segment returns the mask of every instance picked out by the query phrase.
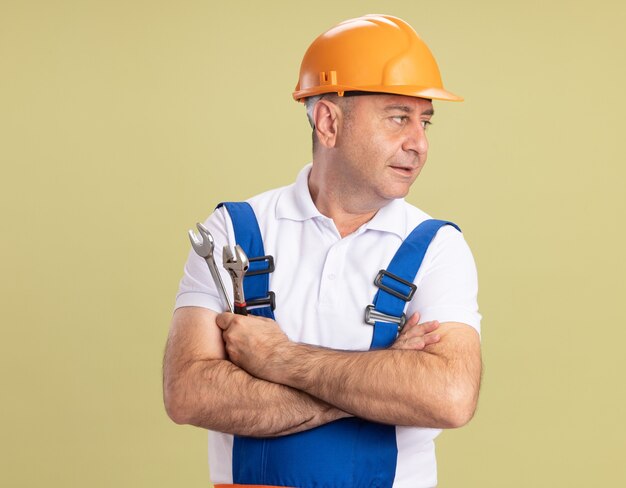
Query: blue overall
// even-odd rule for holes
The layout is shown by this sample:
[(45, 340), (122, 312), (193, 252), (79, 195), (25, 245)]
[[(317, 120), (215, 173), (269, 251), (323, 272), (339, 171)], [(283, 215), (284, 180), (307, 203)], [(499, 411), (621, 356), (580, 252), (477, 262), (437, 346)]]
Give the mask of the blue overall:
[[(240, 484), (261, 484), (304, 488), (333, 487), (357, 488), (366, 487), (392, 487), (396, 469), (397, 451), (395, 426), (376, 423), (357, 418), (347, 418), (335, 421), (307, 431), (275, 438), (257, 438), (234, 436), (233, 451), (233, 482)], [(404, 316), (404, 308), (415, 292), (413, 281), (431, 241), (442, 226), (451, 225), (460, 230), (456, 225), (450, 222), (433, 219), (421, 222), (403, 242), (386, 270), (381, 270), (375, 282), (379, 288), (374, 298), (372, 309), (399, 319)], [(236, 241), (250, 258), (266, 256), (256, 216), (248, 203), (220, 203), (227, 208), (233, 223)], [(269, 259), (251, 261), (249, 273), (244, 280), (244, 293), (247, 302), (269, 298)], [(392, 344), (398, 334), (398, 323), (380, 320), (373, 323), (373, 336), (370, 349), (386, 348)], [(272, 308), (268, 305), (252, 309), (249, 313), (274, 319)]]

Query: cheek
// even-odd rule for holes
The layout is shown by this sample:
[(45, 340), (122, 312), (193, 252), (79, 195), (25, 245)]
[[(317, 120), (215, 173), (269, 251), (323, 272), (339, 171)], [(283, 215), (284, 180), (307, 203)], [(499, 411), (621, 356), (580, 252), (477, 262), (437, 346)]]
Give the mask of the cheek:
[(381, 160), (386, 159), (394, 152), (395, 145), (390, 144), (390, 141), (388, 140), (379, 133), (373, 133), (364, 141), (363, 148), (363, 152), (367, 155), (369, 160), (373, 162), (381, 162)]

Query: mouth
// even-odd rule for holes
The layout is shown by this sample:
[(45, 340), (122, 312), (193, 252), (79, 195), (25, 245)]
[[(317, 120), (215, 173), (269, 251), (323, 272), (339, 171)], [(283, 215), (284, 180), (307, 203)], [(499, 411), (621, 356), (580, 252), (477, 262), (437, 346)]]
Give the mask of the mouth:
[(405, 177), (409, 177), (413, 176), (417, 173), (418, 169), (418, 167), (407, 166), (395, 165), (391, 165), (390, 168), (400, 175)]

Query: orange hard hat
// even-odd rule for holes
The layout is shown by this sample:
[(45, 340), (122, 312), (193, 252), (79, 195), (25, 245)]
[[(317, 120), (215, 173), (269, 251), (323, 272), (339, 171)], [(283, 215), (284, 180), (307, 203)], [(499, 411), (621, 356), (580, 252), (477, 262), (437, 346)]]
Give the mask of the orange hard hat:
[(339, 23), (315, 39), (306, 52), (301, 63), (299, 81), (293, 94), (295, 101), (325, 93), (337, 93), (341, 96), (348, 91), (387, 93), (439, 100), (462, 101), (462, 98), (444, 89), (437, 64), (429, 48), (408, 23), (396, 17), (385, 15), (366, 15)]

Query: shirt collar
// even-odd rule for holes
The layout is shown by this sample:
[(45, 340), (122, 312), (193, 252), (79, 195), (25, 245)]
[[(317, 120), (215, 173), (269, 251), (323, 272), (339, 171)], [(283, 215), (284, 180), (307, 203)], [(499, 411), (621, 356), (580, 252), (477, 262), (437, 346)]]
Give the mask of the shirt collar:
[(300, 171), (294, 184), (286, 188), (278, 200), (276, 212), (277, 218), (282, 218), (299, 221), (307, 220), (322, 215), (316, 207), (311, 197), (308, 185), (308, 178), (313, 164), (309, 163)]
[(400, 239), (404, 239), (407, 235), (406, 210), (404, 203), (404, 199), (394, 199), (380, 209), (370, 221), (365, 224), (366, 229), (393, 233), (400, 237)]
[[(313, 202), (308, 185), (308, 179), (312, 166), (310, 162), (300, 171), (294, 184), (286, 188), (277, 202), (276, 213), (277, 218), (283, 218), (298, 221), (303, 221), (317, 217), (328, 218), (321, 214)], [(407, 236), (406, 211), (403, 199), (395, 199), (379, 210), (373, 218), (362, 227), (362, 231), (371, 230), (394, 233), (403, 239)]]

